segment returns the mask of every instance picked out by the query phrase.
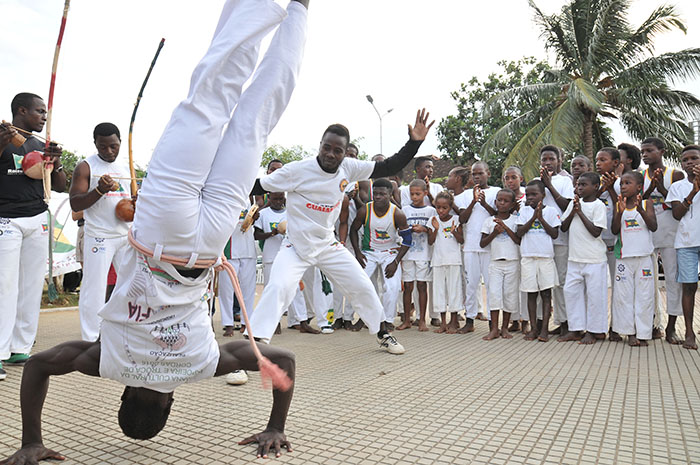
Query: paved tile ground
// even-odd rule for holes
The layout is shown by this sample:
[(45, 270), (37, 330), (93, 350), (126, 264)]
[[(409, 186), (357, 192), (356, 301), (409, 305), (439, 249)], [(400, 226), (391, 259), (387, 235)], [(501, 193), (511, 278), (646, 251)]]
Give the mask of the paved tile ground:
[[(287, 431), (295, 451), (269, 462), (291, 464), (645, 464), (700, 464), (700, 354), (655, 340), (648, 348), (630, 348), (626, 344), (605, 342), (586, 347), (571, 343), (525, 342), (519, 334), (512, 340), (481, 341), (487, 330), (486, 322), (477, 322), (477, 332), (467, 335), (441, 335), (410, 330), (396, 333), (408, 352), (400, 357), (381, 352), (366, 330), (360, 333), (338, 332), (331, 335), (308, 335), (289, 330), (274, 338), (272, 343), (292, 349), (297, 355), (298, 375)], [(271, 404), (271, 392), (262, 390), (256, 373), (246, 386), (227, 386), (221, 377), (178, 389), (170, 419), (164, 431), (152, 441), (134, 441), (123, 436), (115, 420), (122, 388), (117, 382), (73, 374), (52, 379), (43, 417), (45, 445), (66, 454), (68, 464), (214, 464), (255, 462), (254, 446), (238, 446), (236, 442), (264, 427)], [(0, 457), (10, 455), (20, 443), (19, 386), (22, 368), (7, 367), (8, 379), (0, 383), (2, 401)], [(41, 314), (37, 351), (80, 336), (77, 311)]]

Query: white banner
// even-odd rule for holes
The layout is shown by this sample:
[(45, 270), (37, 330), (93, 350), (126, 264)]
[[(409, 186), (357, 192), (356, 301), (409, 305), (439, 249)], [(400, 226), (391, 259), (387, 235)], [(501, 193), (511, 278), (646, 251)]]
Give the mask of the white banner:
[[(68, 193), (60, 193), (52, 192), (52, 197), (49, 204), (49, 208), (53, 225), (53, 276), (59, 276), (82, 268), (76, 260), (75, 247), (77, 240), (77, 235), (78, 229), (77, 222), (72, 219)], [(46, 274), (48, 274), (49, 269), (47, 260)]]

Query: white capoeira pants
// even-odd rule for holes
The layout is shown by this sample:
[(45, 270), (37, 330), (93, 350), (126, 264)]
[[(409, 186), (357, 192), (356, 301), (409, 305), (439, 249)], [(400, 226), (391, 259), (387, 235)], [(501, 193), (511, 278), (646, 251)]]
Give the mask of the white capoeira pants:
[(568, 245), (560, 245), (554, 244), (554, 258), (559, 284), (552, 289), (553, 307), (553, 319), (556, 326), (568, 320), (567, 308), (566, 303), (566, 298), (564, 292), (564, 288), (567, 277), (567, 272), (569, 249)]
[(380, 273), (384, 283), (384, 290), (381, 297), (383, 309), (383, 321), (389, 323), (393, 324), (397, 313), (397, 303), (401, 290), (402, 280), (401, 265), (399, 264), (394, 275), (390, 278), (386, 278), (386, 267), (395, 260), (397, 253), (394, 249), (389, 251), (362, 251), (366, 258), (366, 264), (364, 271), (368, 278), (373, 275), (376, 270), (378, 274)]
[[(154, 251), (156, 260), (162, 253), (189, 258), (192, 265), (197, 258), (211, 259), (219, 257), (239, 218), (239, 213), (246, 205), (258, 171), (268, 135), (277, 123), (289, 101), (299, 73), (306, 34), (307, 9), (298, 2), (291, 2), (286, 12), (271, 0), (227, 0), (209, 50), (194, 70), (188, 96), (175, 109), (149, 163), (149, 175), (141, 189), (132, 230), (137, 241)], [(261, 40), (279, 24), (276, 33), (249, 86), (242, 92), (257, 63)]]
[[(489, 308), (488, 299), (488, 294), (485, 302), (482, 303), (483, 293), (481, 292), (480, 283), (482, 278), (487, 289), (488, 289), (490, 256), (490, 252), (469, 252), (465, 251), (463, 254), (464, 276), (464, 304), (467, 318), (474, 319), (481, 310)], [(438, 291), (434, 291), (435, 296)]]
[(84, 238), (83, 273), (83, 277), (80, 289), (79, 304), (79, 311), (81, 331), (81, 336), (84, 341), (94, 342), (98, 339), (101, 322), (101, 318), (97, 315), (105, 302), (107, 282), (110, 266), (113, 265), (118, 276), (121, 263), (129, 245), (126, 237), (106, 238), (93, 237), (86, 234)]
[(520, 260), (492, 260), (489, 266), (489, 280), (488, 291), (489, 311), (497, 311), (501, 310), (512, 314), (517, 318), (520, 314), (520, 293), (519, 289), (520, 277)]
[[(252, 313), (255, 302), (256, 276), (256, 258), (233, 258), (228, 260), (233, 266), (239, 280), (244, 303), (249, 316)], [(221, 321), (223, 326), (234, 326), (234, 314), (233, 310), (234, 300), (234, 290), (230, 278), (226, 272), (219, 272), (219, 292), (221, 316)]]
[(615, 256), (614, 250), (611, 250), (611, 247), (606, 245), (608, 248), (606, 255), (609, 281), (608, 282), (610, 288), (609, 317), (609, 325), (611, 329), (613, 326), (614, 317), (612, 307), (615, 297), (615, 270), (617, 258)]
[[(317, 324), (321, 329), (325, 326), (329, 326), (328, 318), (328, 314), (333, 305), (333, 293), (326, 295), (323, 291), (323, 282), (319, 268), (313, 267), (306, 270), (302, 278), (304, 285), (303, 297), (305, 299), (307, 311), (310, 306), (317, 320)], [(308, 313), (302, 319), (308, 319)]]
[[(354, 317), (354, 313), (352, 306), (349, 299), (347, 298), (338, 290), (334, 288), (333, 291), (333, 301), (334, 315), (335, 319), (342, 319), (346, 321), (353, 321)], [(345, 246), (354, 257), (354, 251), (348, 242)]]
[(568, 327), (570, 331), (586, 331), (592, 333), (606, 333), (609, 327), (608, 320), (607, 281), (607, 262), (593, 264), (568, 261), (566, 280), (564, 288), (568, 321)]
[(617, 260), (615, 278), (615, 290), (613, 306), (613, 330), (622, 335), (636, 335), (637, 339), (650, 340), (652, 336), (655, 303), (654, 299), (655, 291), (655, 255), (643, 257), (631, 257)]
[(462, 293), (463, 283), (462, 271), (460, 265), (447, 265), (443, 266), (433, 266), (433, 288), (434, 292), (432, 296), (436, 313), (446, 313), (459, 312), (463, 310), (464, 299)]
[(44, 212), (33, 217), (17, 218), (0, 218), (0, 281), (0, 360), (9, 358), (12, 353), (29, 353), (34, 342), (37, 330), (42, 292), (48, 256), (48, 214)]
[(369, 328), (370, 334), (378, 333), (380, 323), (383, 319), (382, 305), (371, 282), (358, 262), (341, 243), (336, 243), (320, 246), (322, 250), (316, 257), (306, 260), (298, 256), (293, 246), (285, 241), (274, 261), (270, 277), (270, 284), (266, 286), (254, 312), (251, 322), (254, 332), (254, 337), (269, 341), (284, 311), (292, 301), (300, 280), (309, 267), (316, 266), (324, 272), (334, 287), (350, 300), (354, 309)]
[[(666, 248), (657, 248), (654, 255), (655, 263), (658, 263), (658, 256), (660, 256), (663, 264), (664, 276), (664, 284), (666, 291), (666, 311), (669, 316), (683, 316), (681, 301), (682, 291), (682, 285), (677, 282), (677, 260), (676, 249), (672, 247)], [(655, 302), (655, 326), (661, 327), (662, 302), (658, 280), (658, 273), (654, 270), (655, 281), (656, 285)]]
[[(306, 320), (308, 312), (306, 304), (301, 289), (297, 288), (297, 291), (292, 302), (287, 309), (287, 326), (290, 327), (299, 324), (302, 320)], [(263, 266), (263, 275), (265, 286), (270, 282), (270, 276), (272, 265), (272, 263), (265, 263)]]

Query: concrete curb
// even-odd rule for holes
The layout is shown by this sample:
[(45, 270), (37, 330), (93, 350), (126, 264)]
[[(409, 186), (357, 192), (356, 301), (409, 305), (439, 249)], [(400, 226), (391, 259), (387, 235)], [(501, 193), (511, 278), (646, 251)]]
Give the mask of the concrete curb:
[(70, 306), (72, 307), (68, 307), (48, 308), (40, 309), (40, 313), (50, 313), (66, 311), (71, 311), (78, 310), (78, 306)]

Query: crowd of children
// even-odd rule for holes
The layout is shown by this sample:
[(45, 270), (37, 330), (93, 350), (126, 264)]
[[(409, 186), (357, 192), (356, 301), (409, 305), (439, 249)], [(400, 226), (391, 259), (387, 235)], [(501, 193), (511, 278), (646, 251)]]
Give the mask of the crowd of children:
[[(382, 179), (345, 187), (346, 195), (337, 225), (337, 236), (373, 279), (384, 308), (383, 328), (391, 332), (399, 308), (401, 320), (398, 331), (417, 326), (419, 331), (428, 331), (431, 323), (437, 333), (472, 333), (475, 319), (488, 319), (490, 330), (482, 339), (513, 338), (512, 331), (522, 331), (526, 340), (548, 341), (552, 334), (559, 334), (558, 340), (592, 344), (607, 337), (616, 342), (626, 336), (630, 346), (644, 346), (662, 334), (658, 263), (661, 259), (666, 292), (667, 342), (697, 349), (692, 326), (694, 296), (697, 286), (700, 256), (700, 217), (692, 212), (700, 198), (700, 146), (688, 145), (681, 152), (682, 172), (663, 165), (665, 145), (658, 137), (643, 140), (641, 150), (630, 144), (600, 149), (593, 164), (585, 155), (572, 158), (569, 173), (563, 166), (562, 150), (549, 144), (540, 150), (540, 176), (526, 183), (518, 166), (503, 169), (502, 188), (488, 185), (490, 171), (485, 161), (451, 169), (444, 186), (431, 182), (434, 161), (429, 156), (415, 159), (416, 178), (404, 187), (400, 178)], [(307, 332), (317, 332), (307, 325), (314, 313), (324, 334), (341, 328), (356, 331), (363, 327), (361, 320), (353, 324), (352, 299), (335, 292), (330, 298), (317, 298), (330, 287), (307, 282), (315, 290), (304, 300), (301, 291), (288, 311), (289, 326)], [(277, 192), (258, 200), (261, 210), (254, 237), (264, 242), (263, 265), (266, 269), (273, 260), (283, 233), (276, 228), (284, 219), (284, 194)], [(686, 332), (682, 339), (676, 334), (675, 324), (678, 316), (685, 318)], [(347, 154), (355, 158), (358, 150), (352, 145)], [(648, 168), (639, 172), (642, 159)], [(231, 335), (228, 316), (226, 335)], [(270, 166), (279, 167), (282, 163), (276, 160)], [(556, 328), (550, 329), (550, 318)]]

